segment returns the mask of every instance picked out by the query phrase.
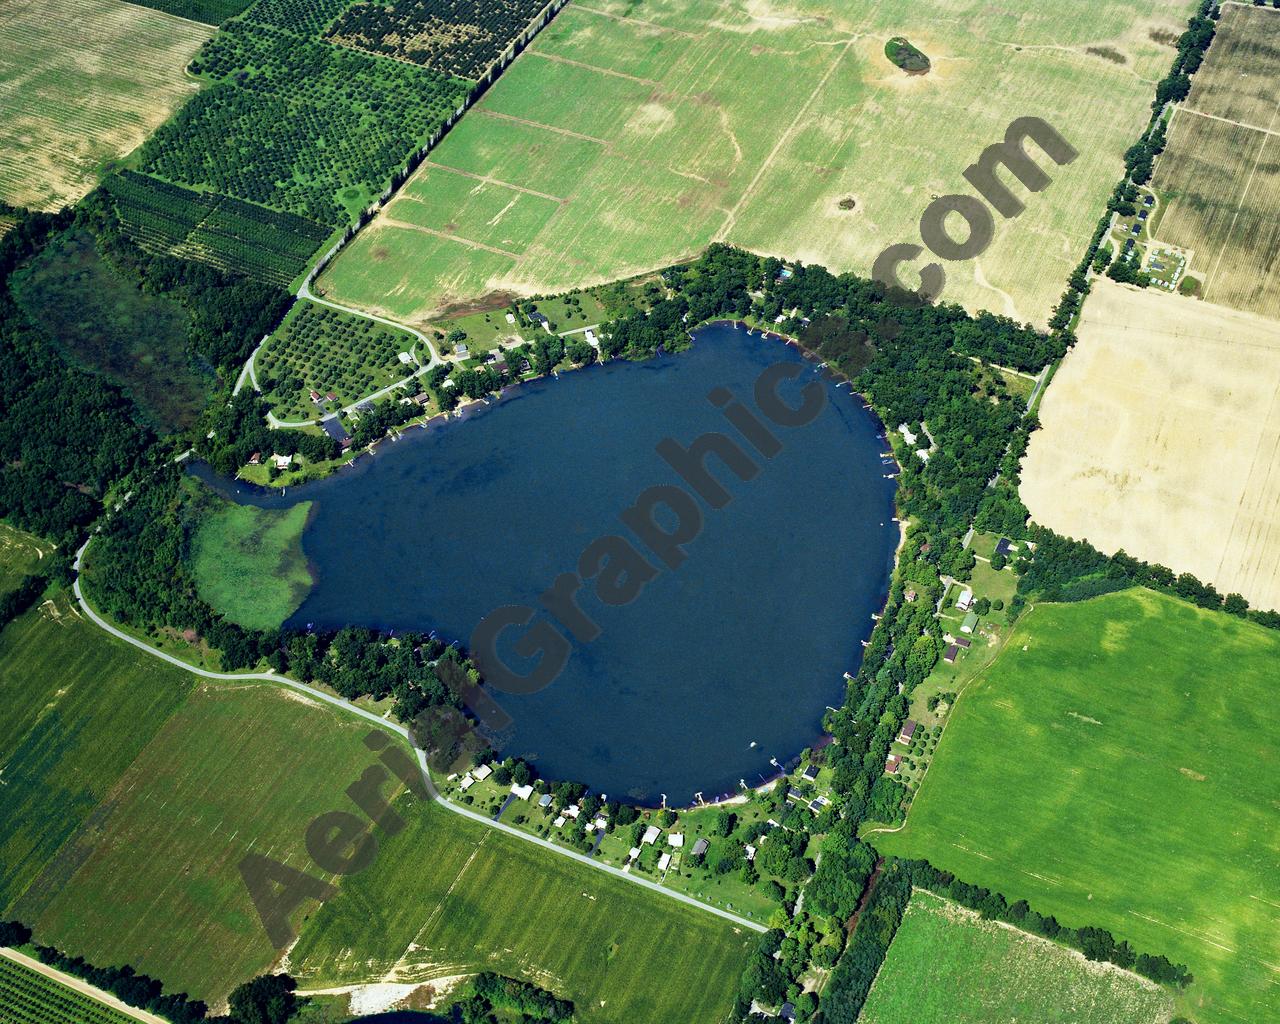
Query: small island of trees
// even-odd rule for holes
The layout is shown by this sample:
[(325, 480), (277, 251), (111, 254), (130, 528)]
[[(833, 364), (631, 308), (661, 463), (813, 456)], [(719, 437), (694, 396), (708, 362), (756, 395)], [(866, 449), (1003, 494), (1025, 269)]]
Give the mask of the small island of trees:
[(890, 39), (885, 46), (885, 54), (892, 63), (909, 74), (916, 75), (926, 74), (931, 68), (931, 63), (928, 57), (904, 37), (898, 36)]

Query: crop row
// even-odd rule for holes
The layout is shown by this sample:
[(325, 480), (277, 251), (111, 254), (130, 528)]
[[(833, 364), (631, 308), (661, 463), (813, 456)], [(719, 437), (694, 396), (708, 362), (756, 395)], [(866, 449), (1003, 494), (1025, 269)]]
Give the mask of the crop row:
[(64, 986), (6, 958), (0, 958), (0, 1024), (131, 1024), (131, 1018), (107, 1006)]
[(232, 20), (195, 58), (191, 70), (218, 83), (202, 91), (148, 141), (142, 151), (142, 168), (171, 180), (208, 188), (334, 226), (350, 222), (351, 210), (384, 190), (396, 169), (459, 107), (468, 90), (467, 84), (406, 63), (389, 61), (267, 27)]
[(443, 73), (473, 80), (480, 79), (547, 4), (547, 0), (392, 0), (388, 3), (363, 3), (348, 7), (329, 30), (328, 38), (353, 47), (413, 61)]

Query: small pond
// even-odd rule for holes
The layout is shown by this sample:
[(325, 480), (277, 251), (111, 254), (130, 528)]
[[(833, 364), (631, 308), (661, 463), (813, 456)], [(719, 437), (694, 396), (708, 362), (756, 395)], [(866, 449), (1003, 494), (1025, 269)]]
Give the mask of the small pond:
[[(276, 507), (307, 499), (316, 503), (302, 542), (317, 582), (288, 625), (332, 629), (346, 624), (430, 632), (468, 644), (476, 625), (498, 606), (525, 605), (539, 610), (530, 626), (505, 629), (497, 651), (518, 672), (536, 663), (514, 653), (515, 644), (537, 623), (552, 621), (537, 599), (563, 574), (575, 571), (586, 545), (607, 534), (625, 536), (657, 570), (635, 599), (618, 606), (601, 603), (590, 580), (576, 599), (601, 631), (590, 643), (570, 636), (568, 661), (555, 680), (534, 694), (495, 696), (514, 721), (502, 752), (528, 758), (546, 777), (575, 779), (618, 799), (682, 804), (758, 784), (820, 737), (824, 708), (842, 701), (845, 671), (854, 671), (887, 588), (898, 533), (881, 426), (846, 385), (837, 388), (790, 346), (725, 323), (699, 329), (692, 350), (639, 362), (615, 362), (523, 386), (460, 419), (410, 432), (327, 480), (278, 493), (210, 480), (236, 501)], [(677, 569), (664, 566), (618, 518), (649, 487), (674, 484), (693, 491), (654, 447), (667, 437), (686, 447), (706, 432), (724, 432), (759, 466), (753, 478), (742, 480), (712, 455), (706, 462), (731, 498), (721, 509), (699, 500), (703, 522)], [(808, 425), (784, 427), (763, 417), (754, 395), (757, 378), (775, 363), (796, 375), (777, 384), (777, 395), (798, 408), (803, 387), (826, 402)], [(749, 444), (707, 393), (727, 388), (776, 438), (782, 449), (767, 459)], [(678, 525), (665, 507), (652, 516), (663, 530)]]

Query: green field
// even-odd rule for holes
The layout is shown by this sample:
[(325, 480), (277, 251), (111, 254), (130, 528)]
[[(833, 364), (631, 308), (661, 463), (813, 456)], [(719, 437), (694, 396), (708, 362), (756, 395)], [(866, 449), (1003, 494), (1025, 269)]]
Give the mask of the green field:
[(713, 1024), (727, 1017), (746, 954), (757, 937), (719, 919), (464, 820), (432, 804), (412, 814), (410, 828), (385, 844), (372, 868), (347, 880), (340, 895), (326, 904), (304, 931), (289, 960), (304, 989), (387, 979), (409, 982), (486, 970), (530, 980), (576, 1003), (576, 1018), (586, 1023), (656, 1024), (679, 1020)]
[[(1100, 208), (1149, 112), (1151, 83), (1168, 69), (1173, 49), (1155, 40), (1177, 32), (1193, 5), (1189, 0), (1104, 0), (1083, 20), (1073, 10), (1022, 1), (995, 7), (967, 0), (922, 5), (904, 0), (850, 7), (812, 0), (726, 6), (714, 0), (604, 0), (562, 10), (439, 146), (373, 226), (373, 238), (343, 253), (323, 279), (334, 298), (417, 322), (492, 292), (551, 293), (660, 268), (698, 251), (713, 240), (865, 274), (885, 245), (918, 239), (918, 221), (931, 196), (968, 190), (961, 172), (1018, 117), (1034, 114), (1060, 129), (1081, 154), (1072, 164), (1052, 168), (1053, 187), (1031, 197), (1021, 219), (998, 225), (994, 244), (979, 260), (948, 266), (947, 299), (1043, 322), (1086, 242), (1091, 224), (1079, 211)], [(910, 77), (887, 60), (885, 42), (903, 34), (931, 57), (930, 73)], [(484, 201), (457, 202), (455, 186), (442, 188), (441, 166), (476, 176)], [(493, 210), (529, 208), (530, 197), (558, 205), (503, 220), (502, 255), (481, 246), (494, 246)], [(462, 238), (441, 258), (439, 238), (406, 223)]]
[(4, 38), (4, 59), (0, 63), (0, 200), (14, 205), (53, 210), (78, 200), (92, 189), (104, 165), (134, 150), (198, 85), (183, 73), (188, 62), (213, 29), (117, 0), (51, 0), (45, 3), (15, 2), (0, 4), (0, 38)]
[(143, 652), (107, 637), (62, 596), (27, 613), (0, 632), (0, 701), (6, 710), (0, 718), (0, 901), (0, 914), (15, 904), (40, 872), (53, 860), (49, 881), (72, 863), (53, 859), (62, 846), (93, 813), (140, 751), (187, 696), (194, 677), (163, 664)]
[[(377, 758), (360, 742), (370, 727), (312, 701), (269, 686), (231, 686), (202, 682), (110, 789), (90, 830), (82, 830), (32, 887), (17, 909), (42, 940), (100, 963), (128, 962), (171, 987), (215, 1003), (237, 984), (266, 969), (277, 956), (263, 929), (237, 867), (250, 850), (328, 878), (311, 863), (303, 842), (306, 828), (319, 813), (353, 807), (343, 791)], [(59, 868), (70, 852), (79, 868), (68, 876)], [(310, 902), (297, 917), (316, 906)]]
[(1132, 590), (1077, 604), (1039, 606), (1025, 615), (993, 666), (965, 687), (902, 831), (870, 837), (881, 852), (919, 858), (1055, 916), (1066, 926), (1102, 926), (1140, 950), (1158, 952), (1187, 965), (1197, 980), (1180, 998), (1180, 1012), (1203, 1024), (1274, 1019), (1280, 1012), (1280, 902), (1274, 895), (1280, 852), (1280, 805), (1273, 799), (1280, 779), (1280, 728), (1273, 713), (1280, 635), (1221, 613), (1211, 613), (1145, 590)]
[(860, 1017), (861, 1024), (1002, 1024), (1025, 1021), (1037, 1024), (1165, 1024), (1171, 1016), (1172, 1000), (1153, 983), (1108, 965), (1089, 963), (1078, 952), (985, 919), (928, 891), (915, 891)]
[(0, 522), (0, 595), (15, 588), (26, 574), (36, 569), (42, 558), (53, 550), (53, 545), (27, 532)]
[(189, 427), (203, 408), (213, 378), (196, 370), (187, 351), (189, 314), (176, 300), (142, 291), (139, 286), (116, 271), (99, 252), (91, 233), (74, 229), (45, 248), (29, 265), (14, 275), (11, 284), (15, 297), (33, 323), (42, 328), (72, 363), (119, 383), (155, 425), (167, 431)]
[(0, 1020), (7, 1024), (134, 1024), (135, 1018), (59, 983), (22, 964), (0, 955)]
[(300, 605), (313, 583), (301, 545), (301, 535), (312, 503), (304, 502), (286, 510), (273, 510), (223, 503), (202, 522), (192, 543), (192, 569), (201, 598), (234, 622), (253, 629), (276, 629)]

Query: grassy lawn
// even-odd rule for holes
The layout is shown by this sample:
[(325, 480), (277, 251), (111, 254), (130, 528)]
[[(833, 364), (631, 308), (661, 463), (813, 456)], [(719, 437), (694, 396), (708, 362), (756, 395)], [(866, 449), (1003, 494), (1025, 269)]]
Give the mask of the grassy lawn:
[(103, 165), (132, 151), (197, 88), (184, 73), (185, 66), (213, 29), (117, 0), (53, 0), (47, 3), (7, 3), (0, 6), (0, 35), (5, 41), (5, 59), (0, 70), (0, 201), (52, 211), (78, 200), (94, 186)]
[[(1100, 208), (1125, 150), (1147, 119), (1151, 82), (1166, 72), (1173, 52), (1157, 38), (1180, 30), (1192, 5), (1186, 0), (1103, 0), (1085, 18), (1023, 0), (996, 9), (958, 0), (923, 6), (907, 0), (851, 8), (800, 0), (727, 8), (716, 0), (647, 0), (640, 15), (628, 0), (601, 0), (561, 11), (448, 136), (374, 224), (381, 265), (370, 266), (374, 238), (340, 257), (323, 281), (335, 297), (418, 321), (492, 294), (548, 294), (666, 266), (720, 238), (752, 249), (866, 274), (887, 240), (914, 239), (930, 196), (956, 192), (964, 170), (1014, 119), (1033, 112), (1061, 130), (1081, 155), (1066, 166), (1052, 166), (1053, 188), (1037, 195), (1015, 225), (1002, 225), (982, 260), (948, 268), (947, 299), (1043, 322), (1089, 234), (1079, 210)], [(885, 57), (885, 42), (903, 33), (931, 57), (932, 71), (908, 77)], [(422, 233), (423, 226), (475, 243), (450, 242), (446, 259), (438, 236)], [(470, 184), (442, 183), (443, 166), (474, 177)], [(1104, 42), (1120, 61), (1097, 55)]]
[(15, 588), (26, 574), (37, 568), (41, 558), (53, 551), (53, 546), (48, 542), (30, 533), (0, 522), (0, 595)]
[[(333, 881), (312, 863), (303, 841), (307, 827), (322, 812), (354, 809), (344, 792), (376, 758), (361, 742), (370, 728), (313, 701), (267, 685), (230, 686), (202, 681), (104, 796), (91, 829), (81, 829), (35, 883), (18, 909), (43, 940), (102, 964), (125, 962), (211, 1003), (224, 998), (235, 985), (266, 969), (277, 957), (253, 907), (237, 866), (250, 850)], [(315, 909), (308, 901), (294, 920)]]
[(63, 862), (54, 855), (93, 813), (137, 755), (189, 693), (193, 677), (107, 635), (84, 619), (64, 594), (31, 611), (0, 632), (0, 700), (6, 710), (0, 722), (0, 910), (13, 909), (32, 882), (52, 862), (55, 876)]
[(305, 929), (290, 957), (291, 969), (305, 988), (389, 979), (412, 982), (488, 969), (535, 982), (575, 1002), (579, 1021), (630, 1024), (683, 1020), (713, 1023), (726, 1018), (746, 955), (756, 938), (724, 921), (462, 819), (435, 805), (409, 809), (410, 828), (385, 844), (371, 869), (347, 879), (339, 896), (327, 903)]
[(1080, 953), (995, 922), (985, 921), (973, 913), (927, 891), (915, 891), (861, 1015), (862, 1024), (1003, 1024), (1015, 1021), (1032, 1021), (1036, 1024), (1163, 1024), (1170, 1018), (1171, 998), (1151, 982), (1113, 967), (1087, 962)]
[(192, 544), (192, 568), (200, 596), (234, 622), (252, 629), (277, 628), (301, 603), (313, 583), (301, 545), (301, 536), (312, 503), (304, 502), (285, 510), (268, 510), (218, 501), (218, 507), (202, 522)]
[(1025, 615), (993, 665), (965, 688), (902, 831), (872, 837), (882, 852), (925, 859), (970, 881), (1022, 899), (1069, 926), (1099, 925), (1140, 949), (1162, 953), (1189, 966), (1197, 981), (1180, 999), (1180, 1010), (1201, 1024), (1274, 1018), (1280, 1011), (1280, 909), (1267, 894), (1275, 889), (1280, 821), (1275, 800), (1280, 730), (1272, 713), (1280, 636), (1261, 627), (1140, 589), (1075, 604), (1039, 606)]

